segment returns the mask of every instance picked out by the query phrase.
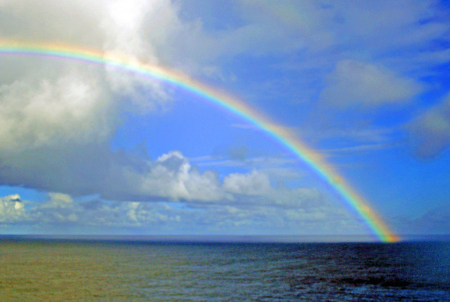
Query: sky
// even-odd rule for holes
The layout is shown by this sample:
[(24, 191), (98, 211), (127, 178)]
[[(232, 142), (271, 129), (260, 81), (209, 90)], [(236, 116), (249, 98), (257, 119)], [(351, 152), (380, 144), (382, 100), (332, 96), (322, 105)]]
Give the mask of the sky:
[[(220, 0), (216, 1), (182, 0), (72, 0), (0, 0), (0, 41), (7, 44), (12, 42), (62, 45), (105, 53), (121, 54), (133, 60), (160, 66), (190, 77), (240, 101), (295, 134), (296, 138), (318, 153), (379, 215), (392, 232), (399, 235), (450, 235), (450, 4), (445, 1), (408, 0), (390, 1), (318, 1)], [(72, 60), (24, 55), (0, 55), (0, 234), (117, 235), (365, 235), (375, 237), (367, 222), (309, 166), (285, 146), (251, 122), (181, 87), (120, 70), (107, 64), (94, 65)]]

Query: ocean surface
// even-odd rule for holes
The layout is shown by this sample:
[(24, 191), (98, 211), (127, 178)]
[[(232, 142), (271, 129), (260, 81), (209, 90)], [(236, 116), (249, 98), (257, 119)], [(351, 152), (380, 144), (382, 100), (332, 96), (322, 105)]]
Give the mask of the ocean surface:
[(0, 237), (0, 295), (2, 301), (47, 301), (51, 300), (88, 301), (450, 301), (450, 242), (405, 242), (389, 244), (375, 243), (258, 243), (170, 242), (111, 240), (73, 240)]

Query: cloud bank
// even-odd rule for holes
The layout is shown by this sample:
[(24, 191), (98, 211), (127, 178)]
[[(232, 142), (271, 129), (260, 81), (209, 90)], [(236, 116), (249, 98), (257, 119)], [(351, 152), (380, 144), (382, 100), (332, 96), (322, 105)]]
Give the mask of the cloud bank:
[(205, 232), (215, 234), (241, 234), (243, 228), (247, 228), (245, 234), (276, 234), (281, 230), (291, 230), (286, 234), (334, 234), (338, 232), (359, 233), (362, 225), (345, 211), (337, 207), (326, 203), (314, 206), (278, 207), (262, 204), (237, 204), (233, 205), (207, 204), (192, 206), (177, 203), (155, 202), (114, 202), (101, 200), (94, 198), (82, 201), (75, 201), (68, 195), (57, 193), (49, 193), (45, 201), (41, 202), (22, 200), (19, 195), (11, 195), (0, 198), (0, 228), (15, 225), (20, 225), (20, 230), (33, 234), (53, 233), (58, 232), (65, 234), (73, 232), (96, 232), (108, 234), (112, 232), (132, 230), (137, 228), (141, 229), (141, 234), (204, 234)]

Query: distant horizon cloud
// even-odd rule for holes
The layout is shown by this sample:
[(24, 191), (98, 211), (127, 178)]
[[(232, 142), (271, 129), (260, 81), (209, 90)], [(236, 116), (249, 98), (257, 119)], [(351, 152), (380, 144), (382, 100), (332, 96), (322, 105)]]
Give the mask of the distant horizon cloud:
[[(274, 208), (269, 204), (260, 204), (256, 203), (251, 206), (237, 203), (233, 205), (220, 204), (198, 205), (186, 206), (181, 203), (171, 202), (154, 202), (124, 201), (119, 203), (100, 199), (94, 197), (88, 200), (76, 201), (68, 195), (59, 193), (48, 193), (46, 200), (39, 202), (23, 200), (18, 194), (0, 197), (0, 226), (15, 225), (22, 225), (18, 230), (25, 230), (32, 234), (44, 234), (51, 232), (55, 233), (54, 227), (58, 225), (57, 233), (61, 232), (66, 234), (77, 233), (88, 234), (99, 232), (108, 234), (118, 228), (132, 229), (138, 227), (147, 227), (140, 234), (153, 234), (163, 231), (163, 233), (184, 234), (191, 231), (195, 234), (217, 233), (240, 234), (241, 226), (249, 227), (254, 230), (255, 234), (271, 234), (275, 231), (288, 227), (300, 230), (300, 234), (307, 234), (311, 232), (327, 233), (332, 234), (336, 231), (348, 232), (359, 235), (360, 222), (341, 209), (324, 204), (316, 207), (303, 208), (293, 207), (285, 207)], [(255, 222), (255, 218), (263, 218), (267, 221)], [(292, 233), (297, 234), (298, 230)]]

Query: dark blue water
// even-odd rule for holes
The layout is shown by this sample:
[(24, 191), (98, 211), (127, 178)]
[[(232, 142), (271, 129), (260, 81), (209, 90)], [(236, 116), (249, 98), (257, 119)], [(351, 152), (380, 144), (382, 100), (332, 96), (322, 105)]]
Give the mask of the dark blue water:
[(155, 293), (160, 298), (177, 297), (189, 300), (272, 301), (450, 301), (450, 243), (409, 243), (389, 244), (359, 243), (341, 244), (194, 244), (147, 246), (161, 254), (165, 254), (168, 259), (179, 261), (176, 274), (171, 278), (155, 278), (142, 281), (136, 288), (151, 299)]
[[(105, 269), (101, 273), (113, 288), (126, 288), (127, 294), (120, 297), (109, 297), (108, 300), (159, 301), (450, 301), (450, 242), (410, 242), (390, 244), (372, 243), (303, 243), (299, 244), (257, 243), (166, 243), (144, 242), (85, 242), (76, 244), (76, 255), (83, 255), (83, 249), (90, 249), (89, 259), (95, 259), (96, 255), (101, 255), (96, 262), (103, 261), (111, 266), (102, 265)], [(50, 254), (57, 244), (53, 242), (50, 247), (46, 246), (45, 252)], [(58, 243), (67, 247), (68, 254), (71, 249), (69, 242)], [(78, 260), (77, 268), (82, 267), (83, 263)], [(60, 258), (61, 265), (68, 261)]]
[(148, 299), (158, 300), (227, 301), (450, 301), (450, 243), (434, 243), (407, 243), (387, 244), (365, 243), (277, 244), (224, 244), (200, 243), (164, 244), (130, 243), (127, 248), (135, 257), (135, 264), (150, 270), (155, 269), (165, 273), (160, 275), (151, 274), (135, 283), (134, 289)]

